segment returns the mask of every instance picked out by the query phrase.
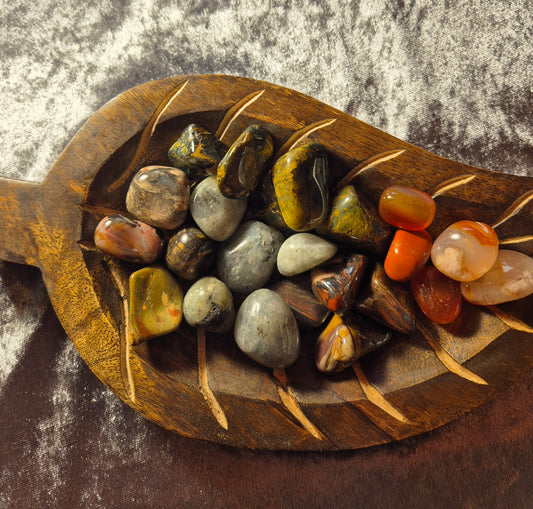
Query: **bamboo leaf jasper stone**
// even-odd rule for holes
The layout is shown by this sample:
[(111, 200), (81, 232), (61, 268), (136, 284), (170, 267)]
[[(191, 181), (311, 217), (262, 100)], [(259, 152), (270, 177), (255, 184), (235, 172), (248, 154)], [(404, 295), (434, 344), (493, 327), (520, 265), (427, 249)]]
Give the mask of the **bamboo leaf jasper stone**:
[(170, 167), (158, 166), (148, 166), (136, 173), (129, 187), (126, 199), (126, 209), (135, 217), (155, 227), (170, 230), (177, 228), (185, 221), (189, 204), (189, 184), (187, 176), (182, 170)]
[(326, 218), (328, 211), (328, 167), (325, 149), (321, 144), (314, 142), (308, 142), (291, 150), (279, 158), (275, 163), (272, 169), (272, 180), (278, 204), (284, 220), (288, 227), (295, 231), (308, 231), (314, 229)]
[(179, 284), (172, 276), (169, 271), (162, 267), (146, 267), (131, 274), (129, 281), (129, 312), (130, 336), (132, 344), (138, 344), (146, 340), (172, 332), (179, 328), (182, 318), (183, 293)]
[(341, 189), (334, 198), (329, 216), (317, 230), (321, 233), (344, 244), (375, 254), (383, 254), (388, 247), (392, 233), (390, 228), (379, 216), (369, 204), (357, 192), (353, 185), (348, 185)]
[(193, 218), (200, 229), (209, 237), (217, 241), (223, 241), (230, 237), (239, 225), (246, 209), (247, 203), (247, 199), (231, 199), (227, 198), (220, 193), (217, 183), (217, 177), (214, 175), (206, 178), (199, 183), (192, 192), (190, 202), (190, 211)]
[(232, 236), (219, 246), (217, 258), (217, 265), (219, 277), (232, 290), (236, 292), (246, 294), (262, 287), (267, 283), (276, 265), (278, 251), (284, 239), (282, 233), (259, 221), (247, 221), (239, 226)]
[(252, 125), (246, 128), (232, 145), (218, 166), (217, 171), (218, 186), (222, 194), (229, 198), (246, 198), (255, 188), (266, 167), (266, 164), (272, 155), (273, 151), (273, 141), (271, 136), (265, 129), (258, 125)]
[(272, 368), (285, 368), (294, 363), (300, 353), (300, 338), (297, 323), (289, 307), (278, 294), (271, 290), (263, 288), (255, 291), (246, 298), (237, 312), (235, 321), (234, 334), (237, 345), (245, 354), (262, 365)]
[(203, 128), (195, 124), (190, 124), (181, 133), (176, 141), (169, 150), (168, 155), (172, 165), (183, 170), (192, 182), (207, 175), (216, 173), (216, 167), (226, 152), (226, 146), (211, 133)]

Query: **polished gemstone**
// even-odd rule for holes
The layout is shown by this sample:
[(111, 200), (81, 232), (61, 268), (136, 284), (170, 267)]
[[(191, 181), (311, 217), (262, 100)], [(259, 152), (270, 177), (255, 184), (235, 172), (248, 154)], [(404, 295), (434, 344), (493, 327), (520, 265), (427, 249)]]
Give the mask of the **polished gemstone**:
[(217, 171), (218, 186), (222, 194), (229, 198), (246, 198), (255, 188), (266, 167), (267, 163), (273, 152), (273, 141), (271, 135), (262, 127), (258, 125), (249, 125), (232, 145), (218, 166)]
[(186, 293), (183, 302), (183, 312), (185, 320), (192, 326), (204, 329), (211, 332), (218, 333), (228, 332), (233, 326), (235, 314), (233, 299), (231, 292), (223, 282), (214, 277), (209, 276), (200, 279), (193, 284)]
[(239, 309), (235, 321), (234, 335), (237, 345), (245, 354), (262, 365), (272, 368), (285, 368), (294, 363), (300, 352), (300, 338), (297, 323), (290, 308), (277, 293), (265, 288), (254, 291), (246, 298)]
[(447, 324), (452, 322), (459, 316), (462, 306), (462, 301), (460, 287), (460, 283), (447, 277), (433, 266), (425, 266), (410, 281), (411, 292), (418, 306), (427, 317), (433, 321), (440, 324)]
[(335, 259), (319, 267), (312, 269), (311, 274), (312, 290), (315, 296), (330, 310), (339, 315), (343, 315), (349, 310), (353, 303), (358, 292), (362, 278), (368, 263), (368, 256), (361, 254), (354, 254)]
[(417, 231), (413, 231), (397, 230), (394, 236), (386, 256), (384, 264), (384, 268), (387, 275), (390, 279), (400, 282), (405, 282), (411, 279), (426, 263), (430, 257), (432, 242), (430, 235), (425, 230)]
[(269, 288), (277, 293), (290, 307), (299, 325), (312, 328), (319, 327), (326, 319), (330, 314), (330, 310), (322, 303), (317, 299), (311, 290), (311, 283), (308, 274), (301, 274), (290, 278), (282, 279), (271, 284)]
[(156, 166), (148, 166), (136, 173), (129, 187), (126, 199), (127, 211), (138, 219), (158, 228), (171, 230), (180, 226), (185, 220), (187, 214), (189, 202), (189, 184), (187, 176), (182, 170), (170, 167)]
[(134, 220), (122, 215), (105, 216), (99, 223), (95, 229), (94, 238), (95, 245), (102, 251), (115, 257), (130, 262), (150, 264), (154, 262), (161, 254), (163, 247), (163, 240), (155, 228), (139, 220)]
[(391, 185), (384, 190), (380, 198), (378, 209), (381, 217), (384, 221), (398, 228), (411, 231), (418, 231), (427, 229), (434, 219), (436, 208), (435, 202), (431, 196), (423, 191), (411, 187), (400, 185)]
[(284, 239), (281, 233), (269, 226), (259, 221), (247, 221), (239, 226), (230, 238), (223, 242), (219, 248), (217, 258), (217, 266), (220, 279), (234, 292), (247, 294), (264, 286), (271, 276), (276, 265), (278, 251)]
[(193, 218), (200, 229), (209, 237), (217, 241), (223, 241), (230, 237), (239, 225), (246, 209), (247, 203), (247, 199), (231, 199), (227, 198), (220, 193), (217, 183), (217, 177), (213, 175), (204, 179), (196, 186), (191, 195), (190, 204), (190, 211)]
[(183, 170), (192, 182), (207, 175), (216, 173), (216, 168), (226, 151), (226, 146), (212, 134), (203, 128), (195, 124), (190, 124), (181, 133), (176, 141), (171, 147), (168, 153), (169, 158), (173, 166)]
[(337, 249), (336, 245), (316, 235), (308, 233), (299, 233), (293, 235), (284, 241), (278, 252), (277, 261), (277, 266), (280, 273), (285, 276), (292, 276), (304, 272), (313, 268), (328, 260), (335, 255)]
[(178, 329), (182, 319), (183, 292), (178, 282), (174, 279), (169, 271), (162, 267), (154, 266), (143, 268), (131, 274), (129, 281), (129, 313), (130, 337), (132, 344), (138, 344), (148, 339), (170, 333)]
[(416, 331), (415, 312), (415, 305), (408, 286), (391, 280), (386, 274), (383, 265), (380, 261), (375, 261), (371, 273), (370, 282), (362, 284), (354, 306), (359, 312), (395, 330), (405, 334), (412, 334)]
[(482, 305), (494, 305), (523, 298), (533, 293), (533, 259), (522, 252), (501, 249), (498, 254), (497, 260), (490, 270), (480, 278), (474, 281), (461, 283), (461, 294), (470, 303)]
[(171, 271), (181, 278), (188, 280), (195, 280), (206, 274), (214, 262), (215, 248), (215, 243), (200, 230), (194, 227), (187, 227), (181, 229), (172, 236), (168, 243), (166, 253), (166, 264)]
[(435, 239), (431, 252), (432, 264), (450, 278), (460, 281), (472, 281), (481, 277), (492, 267), (496, 260), (498, 253), (498, 238), (492, 227), (483, 223), (465, 220), (454, 223), (448, 227)]
[(321, 144), (314, 142), (306, 142), (283, 155), (275, 163), (272, 169), (272, 181), (278, 204), (284, 220), (288, 227), (295, 231), (308, 231), (315, 228), (326, 218), (328, 211), (328, 166), (325, 149)]
[(357, 192), (353, 185), (348, 185), (341, 189), (335, 197), (332, 204), (330, 213), (327, 219), (317, 231), (327, 236), (342, 243), (373, 254), (382, 254), (386, 252), (392, 232), (388, 224), (382, 221), (377, 213)]

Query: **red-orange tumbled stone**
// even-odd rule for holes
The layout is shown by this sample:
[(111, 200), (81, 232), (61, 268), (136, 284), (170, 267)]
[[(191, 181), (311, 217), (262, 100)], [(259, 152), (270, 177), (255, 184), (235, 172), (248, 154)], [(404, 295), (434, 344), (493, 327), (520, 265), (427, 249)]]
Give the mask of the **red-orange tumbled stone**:
[(461, 311), (462, 301), (460, 287), (460, 283), (447, 277), (433, 266), (426, 266), (420, 270), (410, 282), (411, 291), (414, 298), (419, 307), (426, 316), (433, 321), (440, 324), (447, 324), (452, 322), (457, 318)]
[(398, 228), (413, 231), (418, 231), (425, 230), (431, 223), (435, 215), (436, 207), (434, 200), (429, 194), (411, 187), (399, 185), (391, 185), (384, 190), (380, 198), (378, 209), (381, 217), (384, 221)]
[(388, 251), (384, 264), (384, 268), (387, 275), (390, 279), (399, 282), (404, 282), (410, 280), (426, 263), (429, 258), (431, 251), (432, 239), (426, 231), (413, 231), (397, 230)]

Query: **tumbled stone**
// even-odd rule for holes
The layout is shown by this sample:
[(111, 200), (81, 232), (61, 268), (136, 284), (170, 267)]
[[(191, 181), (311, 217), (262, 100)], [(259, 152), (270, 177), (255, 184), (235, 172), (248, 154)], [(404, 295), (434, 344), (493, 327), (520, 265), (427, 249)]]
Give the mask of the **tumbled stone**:
[(348, 185), (341, 189), (334, 198), (329, 216), (317, 230), (328, 237), (359, 250), (376, 254), (383, 254), (387, 250), (392, 233), (390, 228), (379, 216), (374, 210), (356, 191), (353, 185)]
[(190, 202), (190, 211), (193, 218), (200, 229), (209, 237), (217, 241), (223, 241), (230, 237), (237, 228), (240, 223), (246, 209), (247, 203), (247, 199), (232, 199), (224, 197), (220, 192), (218, 188), (216, 176), (210, 176), (201, 181), (192, 192)]
[(525, 254), (520, 252), (503, 249), (499, 251), (497, 259), (491, 269), (480, 278), (474, 281), (460, 283), (463, 298), (471, 303), (481, 305), (494, 305), (523, 298), (533, 293), (533, 259)]
[(417, 273), (410, 282), (411, 293), (422, 312), (430, 319), (436, 323), (443, 324), (448, 324), (452, 322), (459, 316), (462, 306), (462, 301), (460, 287), (460, 283), (447, 277), (436, 268), (432, 266), (426, 266)]
[(94, 241), (97, 248), (110, 255), (123, 260), (131, 262), (149, 264), (157, 260), (163, 249), (163, 240), (155, 228), (139, 220), (134, 220), (122, 215), (105, 216), (96, 227), (94, 235)]
[(284, 241), (278, 252), (277, 261), (277, 266), (280, 273), (285, 276), (292, 276), (309, 270), (319, 265), (334, 256), (337, 251), (337, 246), (316, 235), (308, 233), (299, 233), (293, 235)]
[(216, 173), (216, 167), (224, 155), (226, 151), (225, 145), (207, 130), (195, 124), (190, 124), (181, 133), (176, 141), (169, 150), (168, 155), (173, 166), (183, 170), (191, 181), (195, 181), (208, 175)]
[(331, 312), (324, 304), (317, 299), (311, 290), (311, 286), (310, 279), (307, 274), (302, 274), (289, 278), (283, 279), (270, 284), (269, 288), (277, 293), (288, 305), (291, 309), (299, 325), (306, 327), (314, 328), (322, 325)]
[(389, 248), (384, 263), (384, 268), (387, 275), (390, 279), (399, 282), (404, 282), (408, 281), (425, 265), (429, 258), (431, 252), (432, 240), (429, 234), (425, 231), (415, 231), (397, 230)]
[(300, 338), (297, 323), (290, 309), (280, 296), (272, 290), (262, 288), (251, 293), (243, 302), (236, 315), (234, 332), (235, 340), (239, 348), (248, 356), (260, 364), (272, 368), (285, 368), (293, 364), (299, 355), (300, 347)]
[(132, 344), (136, 345), (148, 339), (167, 334), (177, 330), (182, 320), (183, 293), (179, 284), (172, 276), (169, 271), (162, 267), (146, 267), (131, 274), (129, 281), (129, 311), (130, 337)]
[(339, 315), (343, 315), (349, 310), (353, 303), (358, 292), (362, 278), (368, 263), (368, 257), (361, 254), (353, 254), (348, 256), (333, 260), (324, 265), (311, 270), (311, 274), (312, 290), (315, 296), (330, 310)]
[(188, 280), (195, 280), (206, 273), (211, 267), (214, 261), (215, 251), (215, 243), (200, 230), (194, 227), (187, 227), (181, 229), (172, 236), (168, 243), (165, 257), (168, 268), (179, 277)]
[(356, 310), (384, 325), (405, 334), (412, 334), (416, 331), (415, 312), (415, 305), (408, 286), (392, 281), (386, 274), (382, 262), (375, 260), (369, 283), (362, 284), (355, 302)]
[(498, 253), (498, 238), (493, 228), (486, 224), (473, 221), (465, 220), (454, 223), (443, 231), (434, 241), (431, 252), (431, 258), (434, 266), (450, 278), (459, 281), (472, 281), (481, 277), (495, 264)]
[(275, 163), (272, 169), (272, 181), (280, 211), (287, 226), (295, 231), (308, 231), (317, 227), (326, 218), (328, 211), (328, 167), (325, 149), (321, 144), (314, 142), (306, 142), (283, 155)]
[(187, 214), (189, 202), (189, 184), (187, 176), (182, 170), (170, 167), (158, 166), (148, 166), (136, 173), (129, 187), (126, 199), (126, 207), (129, 212), (138, 219), (159, 228), (172, 230), (180, 226), (185, 220)]
[(379, 214), (384, 221), (398, 228), (411, 231), (419, 231), (427, 229), (433, 221), (436, 209), (436, 205), (432, 197), (425, 192), (408, 186), (398, 185), (391, 185), (384, 190), (380, 198), (378, 206)]
[(220, 279), (233, 291), (245, 294), (249, 293), (264, 286), (271, 276), (276, 264), (278, 251), (284, 239), (282, 233), (259, 221), (247, 221), (239, 226), (232, 236), (219, 246), (217, 258), (217, 266)]
[(271, 135), (262, 127), (258, 125), (249, 125), (232, 145), (224, 157), (220, 162), (217, 169), (217, 179), (219, 188), (222, 194), (229, 198), (246, 198), (255, 188), (266, 167), (266, 164), (272, 155), (273, 151), (273, 141)]
[(188, 324), (194, 327), (201, 328), (214, 333), (221, 333), (228, 332), (233, 326), (235, 314), (234, 308), (233, 297), (230, 291), (224, 283), (215, 277), (207, 276), (196, 281), (189, 289), (185, 295), (183, 303), (183, 315)]

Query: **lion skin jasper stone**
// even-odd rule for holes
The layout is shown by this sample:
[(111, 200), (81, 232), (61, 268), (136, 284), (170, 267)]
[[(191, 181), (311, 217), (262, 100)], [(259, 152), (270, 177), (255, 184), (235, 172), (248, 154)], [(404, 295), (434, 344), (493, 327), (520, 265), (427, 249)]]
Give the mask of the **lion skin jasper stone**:
[(210, 239), (200, 230), (194, 227), (187, 227), (181, 229), (170, 238), (167, 247), (165, 260), (168, 267), (172, 272), (181, 278), (187, 280), (192, 281), (207, 273), (213, 264), (215, 255), (215, 243)]
[(189, 184), (187, 176), (182, 170), (170, 167), (158, 166), (148, 166), (136, 173), (129, 187), (126, 198), (126, 207), (129, 213), (138, 219), (158, 228), (172, 230), (180, 226), (185, 221), (189, 204)]
[(131, 219), (122, 215), (105, 216), (96, 227), (94, 235), (94, 241), (97, 248), (110, 255), (129, 262), (150, 264), (157, 260), (163, 249), (163, 240), (155, 228), (141, 221)]
[(133, 345), (155, 337), (170, 333), (177, 330), (182, 320), (183, 293), (179, 284), (172, 276), (169, 271), (162, 267), (146, 267), (131, 274), (129, 281), (129, 308), (130, 338)]
[(493, 228), (486, 224), (473, 221), (465, 220), (454, 223), (444, 230), (434, 241), (431, 252), (431, 258), (434, 266), (450, 278), (459, 281), (473, 281), (484, 275), (495, 264), (498, 254), (498, 238)]
[(228, 332), (233, 326), (235, 314), (233, 299), (231, 292), (223, 282), (216, 278), (211, 276), (207, 276), (196, 281), (189, 289), (186, 293), (183, 302), (183, 314), (185, 319), (190, 326), (201, 328), (216, 333), (221, 333)]
[(388, 247), (392, 233), (391, 228), (386, 224), (366, 201), (358, 194), (353, 185), (348, 185), (341, 189), (334, 198), (329, 216), (317, 230), (321, 233), (337, 241), (360, 250), (374, 254), (384, 254)]
[(301, 232), (314, 229), (326, 218), (328, 211), (328, 167), (325, 149), (321, 144), (314, 142), (307, 142), (291, 150), (279, 158), (275, 163), (272, 169), (272, 181), (280, 211), (287, 226), (293, 230)]
[(208, 175), (216, 173), (216, 168), (226, 151), (225, 145), (212, 134), (203, 128), (195, 124), (190, 124), (181, 133), (176, 141), (169, 150), (168, 156), (173, 166), (183, 170), (191, 181), (195, 181)]
[(362, 314), (388, 327), (405, 334), (412, 334), (416, 331), (415, 312), (415, 305), (408, 286), (392, 281), (386, 274), (382, 262), (375, 261), (371, 273), (370, 281), (362, 285), (355, 303), (355, 309)]
[(338, 373), (366, 354), (379, 348), (387, 343), (391, 337), (391, 331), (385, 327), (360, 315), (351, 314), (344, 317), (335, 314), (317, 340), (315, 351), (315, 360), (318, 370), (325, 373)]
[(427, 229), (433, 221), (436, 210), (436, 205), (432, 197), (428, 194), (412, 187), (400, 185), (391, 185), (384, 190), (380, 198), (378, 209), (381, 218), (386, 222), (398, 228), (411, 231), (419, 231)]
[(276, 292), (265, 288), (252, 292), (243, 302), (236, 315), (234, 331), (235, 340), (239, 348), (248, 356), (257, 362), (267, 367), (276, 369), (286, 368), (295, 362), (300, 352), (300, 338), (297, 323), (290, 308)]
[(246, 198), (253, 191), (266, 168), (266, 164), (272, 155), (273, 151), (273, 141), (271, 135), (262, 127), (258, 125), (249, 125), (232, 145), (224, 157), (220, 162), (217, 169), (217, 179), (219, 188), (222, 194), (229, 198)]
[(275, 268), (279, 249), (284, 239), (282, 233), (259, 221), (247, 221), (239, 226), (232, 236), (220, 245), (217, 256), (217, 268), (220, 279), (233, 291), (238, 293), (247, 294), (264, 286), (270, 278)]
[(410, 281), (411, 292), (418, 306), (425, 315), (431, 320), (439, 324), (445, 324), (452, 323), (459, 316), (462, 306), (462, 300), (460, 287), (460, 283), (447, 277), (436, 268), (432, 266), (426, 266), (421, 269)]
[(522, 252), (501, 249), (498, 254), (497, 260), (490, 270), (480, 278), (474, 281), (460, 283), (463, 298), (471, 303), (481, 305), (494, 305), (523, 298), (533, 293), (533, 259)]
[(315, 267), (328, 260), (336, 254), (337, 250), (337, 246), (316, 235), (308, 233), (299, 233), (291, 236), (283, 242), (278, 252), (277, 259), (277, 266), (280, 273), (285, 276), (291, 276), (305, 272)]
[(429, 234), (425, 231), (415, 231), (397, 230), (389, 248), (384, 263), (384, 268), (387, 275), (390, 279), (399, 282), (405, 282), (410, 280), (426, 263), (430, 256), (432, 244), (432, 240)]
[(339, 315), (344, 315), (352, 306), (359, 289), (363, 275), (368, 264), (368, 257), (361, 254), (353, 254), (348, 256), (335, 259), (321, 266), (311, 270), (311, 284), (314, 295), (330, 310)]
[(227, 198), (220, 193), (217, 183), (217, 177), (214, 175), (204, 179), (196, 186), (191, 195), (190, 204), (190, 209), (191, 215), (198, 226), (207, 236), (217, 241), (224, 241), (232, 235), (239, 225), (246, 209), (247, 203), (247, 199), (233, 199)]

